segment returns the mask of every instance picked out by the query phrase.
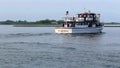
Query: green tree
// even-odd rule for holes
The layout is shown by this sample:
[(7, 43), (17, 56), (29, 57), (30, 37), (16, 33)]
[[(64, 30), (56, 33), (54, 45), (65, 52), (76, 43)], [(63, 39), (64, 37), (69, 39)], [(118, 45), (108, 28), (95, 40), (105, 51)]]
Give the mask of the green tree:
[(63, 24), (66, 23), (62, 20), (58, 20), (57, 23), (59, 24)]

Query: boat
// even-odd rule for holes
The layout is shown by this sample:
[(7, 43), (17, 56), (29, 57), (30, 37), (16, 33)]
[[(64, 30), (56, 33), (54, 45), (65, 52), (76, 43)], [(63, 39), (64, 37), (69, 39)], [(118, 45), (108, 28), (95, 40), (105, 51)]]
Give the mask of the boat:
[(66, 17), (63, 18), (65, 23), (60, 27), (56, 27), (55, 29), (55, 33), (101, 33), (102, 31), (104, 26), (103, 23), (100, 22), (100, 14), (89, 12), (91, 11), (80, 13), (77, 14), (76, 17), (71, 17), (70, 18), (69, 13), (70, 12), (66, 11)]

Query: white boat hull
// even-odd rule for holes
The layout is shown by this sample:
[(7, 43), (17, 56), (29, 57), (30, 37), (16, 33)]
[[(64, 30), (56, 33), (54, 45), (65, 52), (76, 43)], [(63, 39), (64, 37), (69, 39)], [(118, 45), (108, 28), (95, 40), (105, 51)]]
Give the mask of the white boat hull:
[(102, 32), (103, 27), (102, 29), (102, 27), (89, 27), (85, 28), (79, 27), (66, 27), (68, 28), (64, 27), (59, 27), (61, 28), (56, 28), (55, 31), (55, 33), (98, 33)]

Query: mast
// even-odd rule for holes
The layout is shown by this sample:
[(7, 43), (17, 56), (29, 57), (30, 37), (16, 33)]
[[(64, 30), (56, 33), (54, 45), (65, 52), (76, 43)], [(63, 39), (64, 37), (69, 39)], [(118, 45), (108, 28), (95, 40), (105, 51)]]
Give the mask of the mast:
[(66, 11), (66, 24), (68, 28), (67, 20), (69, 19), (68, 15), (69, 17), (69, 11)]

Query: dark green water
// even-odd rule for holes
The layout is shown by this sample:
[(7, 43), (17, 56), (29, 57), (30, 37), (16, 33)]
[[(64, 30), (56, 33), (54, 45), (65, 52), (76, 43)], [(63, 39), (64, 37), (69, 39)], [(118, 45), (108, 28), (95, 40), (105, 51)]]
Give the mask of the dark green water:
[(120, 28), (118, 27), (113, 28), (107, 27), (104, 28), (103, 33), (99, 34), (55, 34), (54, 31), (54, 27), (17, 27), (0, 25), (0, 68), (120, 68)]

